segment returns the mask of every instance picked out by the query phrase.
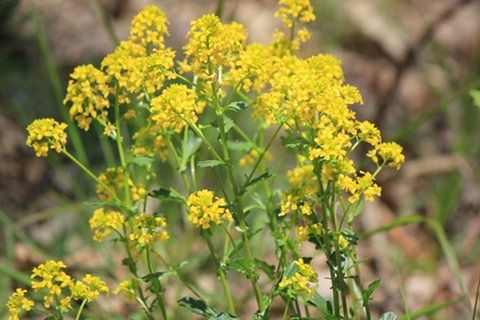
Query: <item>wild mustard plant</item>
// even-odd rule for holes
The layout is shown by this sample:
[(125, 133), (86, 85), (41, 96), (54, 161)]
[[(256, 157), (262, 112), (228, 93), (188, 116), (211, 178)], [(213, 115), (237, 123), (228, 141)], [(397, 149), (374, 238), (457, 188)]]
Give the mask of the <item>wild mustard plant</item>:
[[(326, 319), (370, 318), (369, 301), (378, 281), (366, 287), (361, 280), (356, 252), (357, 239), (352, 225), (366, 201), (372, 201), (381, 194), (381, 188), (375, 181), (380, 171), (387, 166), (399, 168), (404, 161), (402, 147), (392, 142), (383, 142), (380, 131), (370, 122), (357, 120), (353, 105), (364, 104), (358, 88), (345, 83), (340, 61), (330, 54), (319, 54), (303, 59), (295, 54), (310, 35), (304, 24), (314, 20), (313, 8), (309, 0), (280, 0), (276, 16), (281, 18), (283, 28), (274, 31), (271, 44), (248, 43), (246, 29), (239, 23), (224, 23), (215, 15), (207, 14), (192, 22), (183, 51), (184, 59), (174, 63), (175, 51), (165, 46), (168, 22), (164, 13), (155, 6), (147, 6), (133, 19), (129, 38), (103, 59), (99, 69), (91, 65), (77, 67), (72, 73), (65, 100), (70, 108), (70, 115), (80, 128), (87, 130), (94, 122), (104, 128), (104, 133), (118, 149), (118, 166), (97, 174), (82, 164), (67, 149), (66, 125), (51, 119), (35, 120), (28, 128), (27, 144), (35, 150), (37, 156), (46, 156), (51, 149), (68, 157), (97, 183), (96, 192), (100, 204), (89, 221), (94, 241), (113, 240), (125, 249), (124, 265), (131, 271), (128, 279), (119, 279), (114, 294), (124, 293), (129, 300), (136, 301), (148, 319), (171, 318), (172, 307), (164, 299), (166, 289), (161, 270), (170, 271), (195, 297), (179, 297), (178, 304), (208, 319), (277, 319), (279, 315), (273, 313), (272, 304), (283, 306), (283, 318), (307, 319), (322, 316)], [(179, 203), (178, 216), (183, 222), (197, 227), (184, 230), (198, 233), (205, 242), (223, 290), (224, 304), (208, 306), (212, 302), (202, 296), (162, 251), (165, 240), (181, 242), (184, 237), (171, 231), (177, 220), (169, 221), (163, 212), (172, 201)], [(51, 318), (61, 319), (78, 306), (71, 301), (83, 301), (77, 311), (77, 319), (81, 316), (84, 305), (109, 291), (104, 281), (90, 275), (76, 281), (64, 272), (65, 265), (61, 262), (50, 261), (33, 270), (32, 289), (44, 293), (44, 309), (52, 310)], [(257, 305), (256, 313), (246, 315), (239, 301), (239, 293), (231, 291), (233, 275), (245, 277), (251, 284), (251, 294)], [(39, 310), (23, 289), (17, 289), (8, 304), (13, 320), (21, 313)], [(320, 257), (325, 260), (329, 273), (331, 296), (323, 297), (318, 293), (319, 277), (311, 262)], [(255, 247), (259, 233), (268, 237), (277, 261), (267, 263)], [(158, 177), (171, 166), (176, 172), (183, 186), (168, 185)], [(281, 160), (288, 152), (297, 164), (282, 174)], [(301, 256), (306, 241), (316, 244), (312, 257)], [(271, 147), (279, 139), (285, 148), (275, 155)], [(161, 199), (160, 207), (154, 209), (148, 204), (152, 198)], [(366, 154), (360, 154), (362, 143), (368, 150)], [(371, 164), (360, 166), (364, 159), (371, 159)], [(210, 173), (207, 180), (202, 172)]]

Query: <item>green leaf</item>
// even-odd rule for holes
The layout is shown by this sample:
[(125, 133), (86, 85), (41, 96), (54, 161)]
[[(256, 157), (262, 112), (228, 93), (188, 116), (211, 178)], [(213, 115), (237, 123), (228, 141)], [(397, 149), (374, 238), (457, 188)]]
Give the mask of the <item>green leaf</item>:
[(271, 177), (272, 176), (268, 171), (250, 180), (247, 180), (244, 184), (240, 193), (241, 194), (245, 193), (247, 188), (251, 187), (258, 183)]
[(362, 199), (357, 203), (355, 205), (354, 209), (349, 211), (348, 213), (347, 220), (350, 223), (360, 214), (364, 206), (364, 202), (365, 202), (364, 198), (360, 198)]
[(382, 314), (380, 318), (378, 319), (381, 320), (397, 320), (398, 318), (395, 313), (391, 312), (387, 312), (387, 313)]
[(122, 260), (122, 265), (127, 266), (132, 273), (135, 274), (136, 274), (137, 270), (135, 261), (133, 259), (129, 258), (126, 258)]
[(208, 320), (236, 320), (240, 319), (236, 317), (229, 314), (225, 312), (223, 312), (219, 314), (218, 315), (209, 317)]
[(224, 165), (224, 162), (217, 160), (204, 160), (206, 161), (201, 161), (197, 164), (198, 166), (203, 168), (206, 167), (214, 167)]
[(236, 112), (248, 109), (248, 104), (242, 101), (233, 101), (235, 102), (231, 102), (227, 107), (227, 110), (235, 111)]
[(185, 202), (185, 199), (177, 192), (173, 189), (171, 188), (169, 189), (162, 187), (161, 188), (154, 190), (149, 193), (149, 196), (165, 201), (184, 202)]
[(182, 158), (184, 162), (187, 162), (190, 157), (200, 148), (203, 142), (203, 140), (199, 137), (195, 135), (190, 131), (189, 130), (188, 137), (188, 141), (185, 148), (185, 153)]
[(284, 277), (288, 279), (292, 277), (299, 271), (299, 267), (297, 263), (293, 262), (287, 267), (287, 268), (284, 272)]
[(226, 266), (229, 269), (235, 270), (241, 273), (250, 279), (254, 277), (255, 277), (255, 275), (253, 271), (253, 264), (251, 260), (247, 258), (239, 258), (228, 262)]
[(381, 284), (381, 280), (378, 279), (369, 284), (369, 285), (362, 294), (363, 305), (366, 306), (366, 305), (374, 292), (380, 285)]
[(271, 279), (273, 279), (275, 275), (275, 266), (267, 263), (267, 262), (264, 261), (259, 259), (255, 259), (254, 261), (256, 266), (263, 271), (264, 271), (267, 276)]
[(173, 274), (174, 273), (166, 271), (168, 272), (157, 272), (145, 275), (146, 276), (140, 277), (146, 282), (150, 282), (153, 280), (161, 280), (173, 275)]
[(480, 90), (471, 90), (470, 93), (470, 95), (473, 99), (474, 105), (480, 108)]
[(135, 164), (139, 166), (145, 167), (150, 165), (153, 163), (154, 159), (153, 157), (147, 156), (134, 156), (130, 161), (131, 164)]
[(234, 141), (229, 141), (231, 140), (227, 141), (227, 146), (230, 150), (239, 151), (248, 151), (252, 149), (252, 147), (251, 143), (243, 141), (236, 140)]
[(194, 313), (204, 316), (209, 317), (216, 317), (217, 314), (214, 309), (211, 308), (202, 300), (195, 299), (187, 296), (188, 297), (183, 297), (177, 301), (178, 304), (183, 307), (188, 309)]
[(224, 115), (224, 121), (225, 131), (227, 134), (230, 130), (230, 129), (234, 127), (235, 125), (234, 121), (230, 118)]

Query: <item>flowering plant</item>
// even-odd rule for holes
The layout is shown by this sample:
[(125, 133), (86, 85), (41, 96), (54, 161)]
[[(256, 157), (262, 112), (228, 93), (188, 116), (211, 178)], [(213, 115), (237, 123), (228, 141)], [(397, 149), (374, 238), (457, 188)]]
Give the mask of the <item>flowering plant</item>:
[[(275, 31), (271, 44), (248, 43), (246, 29), (239, 23), (223, 23), (216, 15), (207, 14), (192, 22), (182, 60), (175, 62), (176, 53), (165, 45), (164, 37), (168, 35), (168, 20), (157, 6), (147, 6), (133, 19), (129, 38), (103, 59), (99, 68), (89, 65), (76, 67), (69, 82), (65, 102), (69, 106), (71, 119), (86, 132), (95, 123), (103, 127), (103, 134), (115, 144), (118, 152), (118, 164), (97, 175), (68, 151), (66, 124), (50, 119), (35, 120), (28, 128), (28, 143), (41, 158), (53, 150), (68, 157), (95, 181), (98, 207), (89, 221), (94, 241), (113, 240), (125, 250), (124, 264), (130, 272), (130, 278), (120, 280), (113, 291), (137, 302), (147, 319), (170, 319), (172, 307), (165, 298), (164, 274), (169, 273), (196, 297), (177, 297), (179, 305), (209, 319), (236, 319), (242, 312), (240, 300), (230, 289), (233, 276), (247, 278), (256, 304), (256, 313), (245, 316), (254, 319), (269, 319), (280, 304), (284, 318), (307, 319), (320, 315), (327, 319), (370, 318), (369, 301), (378, 281), (367, 287), (361, 280), (353, 222), (361, 211), (364, 201), (372, 201), (382, 193), (374, 178), (386, 167), (399, 168), (404, 161), (401, 147), (394, 142), (383, 142), (379, 130), (371, 122), (357, 120), (353, 105), (364, 103), (357, 88), (345, 83), (340, 61), (330, 54), (319, 54), (302, 60), (296, 53), (311, 34), (303, 25), (315, 19), (309, 0), (280, 0), (276, 16), (281, 17), (284, 29)], [(75, 309), (77, 319), (81, 318), (85, 305), (109, 291), (104, 281), (90, 275), (76, 281), (62, 270), (66, 268), (63, 262), (49, 261), (33, 270), (32, 289), (45, 291), (43, 306), (35, 304), (24, 289), (18, 289), (7, 304), (13, 320), (21, 313), (35, 310), (49, 313), (51, 319), (64, 319)], [(188, 233), (196, 233), (206, 244), (222, 287), (224, 304), (212, 305), (181, 268), (172, 263), (162, 247), (166, 241), (182, 242), (177, 233), (179, 228)], [(313, 264), (323, 260), (328, 268), (331, 296), (322, 297), (318, 291), (319, 278)], [(173, 168), (182, 184), (165, 185), (160, 176), (168, 168)], [(263, 254), (253, 246), (259, 237), (269, 239), (271, 255)], [(297, 163), (283, 175), (281, 158), (288, 152)], [(316, 250), (313, 257), (303, 256), (306, 241), (313, 243)], [(170, 208), (177, 210), (177, 219), (171, 219), (163, 213)], [(272, 147), (280, 140), (283, 146), (276, 156)], [(368, 152), (361, 154), (359, 145), (365, 145)], [(372, 164), (364, 165), (360, 158), (370, 159)], [(80, 307), (71, 301), (81, 301)]]

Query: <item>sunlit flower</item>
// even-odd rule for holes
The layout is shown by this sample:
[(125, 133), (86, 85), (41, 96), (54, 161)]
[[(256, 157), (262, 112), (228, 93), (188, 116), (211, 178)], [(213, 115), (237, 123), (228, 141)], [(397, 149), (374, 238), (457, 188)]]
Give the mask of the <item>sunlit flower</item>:
[(217, 224), (221, 224), (224, 222), (228, 222), (233, 220), (230, 210), (226, 208), (226, 203), (224, 199), (215, 197), (213, 192), (208, 190), (202, 190), (192, 194), (191, 194), (187, 201), (189, 212), (188, 220), (198, 227), (198, 228), (209, 229), (212, 223)]
[(26, 144), (34, 149), (37, 157), (44, 157), (48, 155), (48, 151), (52, 149), (59, 153), (63, 150), (67, 142), (67, 135), (65, 130), (68, 126), (64, 123), (60, 123), (50, 118), (45, 118), (43, 119), (36, 119), (27, 127), (28, 135), (26, 142)]

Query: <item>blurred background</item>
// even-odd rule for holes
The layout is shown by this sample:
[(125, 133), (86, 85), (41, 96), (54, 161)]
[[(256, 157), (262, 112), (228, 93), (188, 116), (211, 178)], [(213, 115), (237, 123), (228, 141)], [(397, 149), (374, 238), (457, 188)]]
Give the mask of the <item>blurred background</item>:
[[(347, 81), (359, 87), (366, 105), (359, 109), (359, 118), (377, 123), (387, 140), (395, 140), (404, 147), (407, 159), (405, 166), (398, 172), (391, 170), (381, 175), (379, 181), (383, 188), (383, 197), (367, 207), (356, 228), (361, 236), (360, 255), (369, 259), (362, 267), (367, 282), (380, 278), (383, 284), (374, 296), (373, 308), (377, 313), (393, 311), (399, 314), (422, 312), (432, 319), (470, 319), (480, 272), (480, 108), (475, 106), (471, 91), (480, 88), (480, 0), (312, 0), (317, 18), (310, 26), (313, 35), (300, 54), (306, 56), (319, 52), (332, 53), (342, 60)], [(25, 128), (35, 117), (52, 117), (65, 120), (68, 111), (62, 102), (68, 75), (76, 65), (90, 63), (98, 64), (105, 55), (112, 51), (117, 40), (126, 39), (131, 18), (145, 5), (155, 3), (165, 11), (170, 20), (170, 37), (167, 43), (180, 53), (190, 20), (218, 9), (220, 2), (202, 0), (0, 0), (0, 318), (5, 316), (4, 303), (11, 289), (26, 282), (31, 267), (49, 257), (62, 258), (81, 272), (107, 270), (120, 264), (121, 256), (92, 243), (87, 223), (92, 207), (84, 202), (93, 196), (91, 185), (72, 165), (60, 157), (36, 158), (25, 145)], [(278, 5), (272, 0), (223, 0), (222, 19), (241, 21), (249, 31), (251, 41), (269, 43), (272, 32), (280, 23), (272, 16)], [(91, 132), (81, 137), (88, 155), (82, 159), (100, 170), (114, 162), (114, 156), (105, 142)], [(111, 299), (97, 314), (99, 319), (108, 317), (109, 312), (129, 314), (128, 307), (119, 300)], [(214, 279), (203, 276), (196, 280), (207, 289)], [(127, 271), (115, 269), (115, 277)]]

